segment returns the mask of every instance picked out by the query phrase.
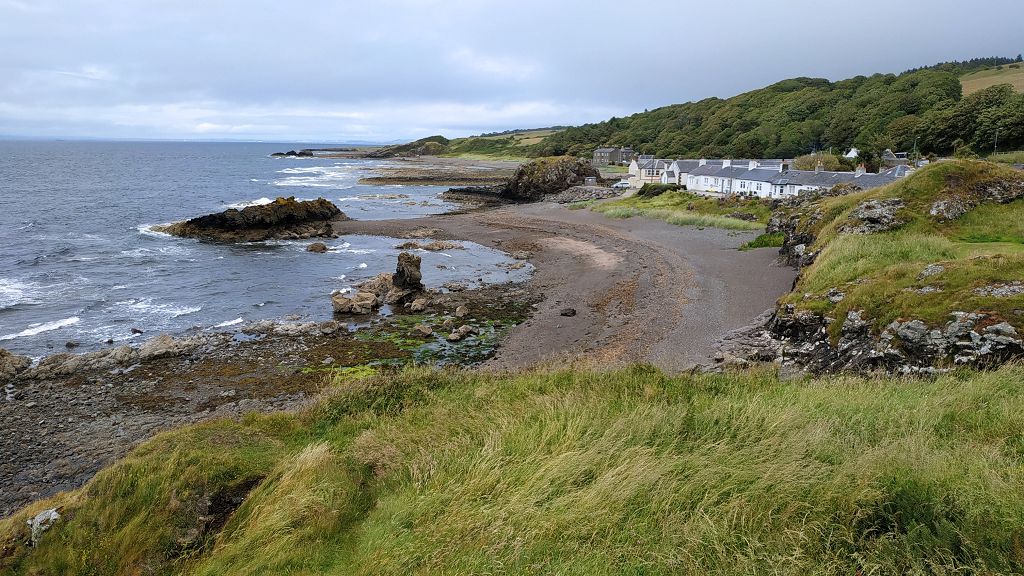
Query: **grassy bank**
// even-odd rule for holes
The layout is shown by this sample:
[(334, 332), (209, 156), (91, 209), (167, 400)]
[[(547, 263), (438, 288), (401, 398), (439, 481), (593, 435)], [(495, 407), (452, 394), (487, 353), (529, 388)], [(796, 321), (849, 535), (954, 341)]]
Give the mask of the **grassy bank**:
[[(613, 218), (626, 218), (636, 216), (642, 216), (662, 220), (676, 225), (720, 228), (734, 230), (762, 230), (770, 217), (771, 211), (767, 204), (757, 200), (746, 200), (737, 198), (721, 199), (713, 199), (682, 191), (673, 191), (650, 197), (635, 196), (601, 204), (592, 209)], [(756, 219), (752, 221), (731, 217), (729, 214), (745, 213)]]
[[(780, 382), (771, 370), (670, 378), (644, 367), (606, 373), (566, 370), (504, 376), (467, 372), (408, 371), (364, 381), (341, 381), (299, 414), (250, 415), (240, 422), (221, 421), (161, 434), (94, 478), (84, 489), (52, 499), (0, 523), (0, 570), (26, 574), (358, 574), (519, 573), (606, 574), (637, 573), (795, 574), (1004, 573), (1024, 571), (1024, 392), (1021, 366), (990, 373), (957, 373), (929, 381), (837, 377), (801, 382)], [(61, 505), (63, 517), (33, 548), (25, 546), (27, 515)]]
[[(983, 311), (995, 318), (1005, 319), (1019, 330), (1024, 329), (1024, 295), (997, 297), (977, 292), (985, 287), (1024, 281), (1024, 199), (1006, 204), (990, 202), (979, 205), (957, 219), (943, 222), (930, 213), (935, 201), (958, 201), (992, 185), (1024, 181), (1024, 174), (1009, 168), (981, 161), (950, 161), (932, 165), (897, 183), (883, 188), (834, 198), (827, 198), (802, 211), (820, 216), (805, 219), (807, 229), (817, 237), (811, 249), (821, 251), (813, 265), (804, 270), (795, 291), (784, 299), (790, 303), (842, 319), (851, 310), (864, 310), (877, 328), (900, 318), (914, 317), (936, 326), (945, 325), (953, 311)], [(843, 227), (852, 224), (851, 211), (865, 200), (903, 199), (905, 205), (896, 215), (904, 224), (891, 231), (867, 235), (840, 233)], [(827, 298), (833, 287), (845, 293), (845, 298), (836, 304)], [(934, 264), (943, 267), (936, 274), (921, 276), (925, 267)], [(835, 322), (832, 328), (836, 337), (842, 322)]]

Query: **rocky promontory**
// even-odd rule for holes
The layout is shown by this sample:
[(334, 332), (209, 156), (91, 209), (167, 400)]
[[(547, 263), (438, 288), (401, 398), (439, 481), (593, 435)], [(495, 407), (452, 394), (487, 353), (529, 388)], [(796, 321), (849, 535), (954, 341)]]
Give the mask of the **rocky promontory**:
[(250, 206), (240, 209), (231, 208), (222, 212), (198, 217), (164, 226), (154, 227), (154, 230), (178, 236), (225, 242), (250, 242), (277, 239), (300, 239), (336, 236), (332, 229), (332, 223), (349, 219), (337, 206), (323, 198), (307, 201), (297, 200), (293, 197), (280, 197), (269, 204)]

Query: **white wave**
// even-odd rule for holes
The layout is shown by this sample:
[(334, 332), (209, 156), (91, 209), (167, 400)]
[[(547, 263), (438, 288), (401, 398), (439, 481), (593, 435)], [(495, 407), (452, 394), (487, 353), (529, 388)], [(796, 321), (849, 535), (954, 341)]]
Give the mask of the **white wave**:
[(273, 202), (273, 200), (267, 197), (263, 197), (255, 200), (242, 201), (226, 205), (226, 208), (240, 209), (251, 206), (256, 206), (269, 204)]
[(365, 269), (369, 266), (365, 263), (361, 263), (356, 267), (359, 269)]
[(272, 182), (276, 186), (320, 187), (325, 188), (348, 189), (354, 187), (357, 178), (349, 166), (314, 166), (286, 168), (277, 173), (290, 175)]
[(136, 227), (136, 230), (141, 234), (154, 237), (173, 238), (173, 236), (167, 233), (153, 230), (154, 226), (166, 226), (171, 223), (164, 223), (162, 224), (144, 224)]
[(254, 178), (250, 178), (250, 182), (258, 182), (261, 180)]
[(36, 303), (31, 297), (30, 293), (35, 290), (37, 286), (27, 283), (11, 279), (0, 278), (0, 309), (9, 308), (21, 303)]
[(44, 332), (56, 330), (79, 323), (81, 319), (77, 316), (60, 320), (44, 323), (33, 324), (21, 332), (9, 334), (0, 337), (0, 341), (12, 340), (21, 337), (33, 336)]
[(120, 254), (124, 256), (140, 258), (156, 255), (167, 256), (182, 256), (191, 254), (193, 252), (188, 247), (177, 245), (163, 246), (155, 248), (139, 248), (121, 251)]
[(133, 299), (116, 302), (115, 305), (122, 306), (135, 311), (139, 313), (165, 316), (169, 318), (174, 318), (198, 312), (203, 308), (200, 306), (181, 306), (173, 304), (154, 304), (151, 298), (145, 298), (141, 299)]
[(244, 322), (243, 318), (240, 317), (233, 320), (226, 321), (215, 325), (213, 328), (223, 328), (232, 326), (240, 324)]

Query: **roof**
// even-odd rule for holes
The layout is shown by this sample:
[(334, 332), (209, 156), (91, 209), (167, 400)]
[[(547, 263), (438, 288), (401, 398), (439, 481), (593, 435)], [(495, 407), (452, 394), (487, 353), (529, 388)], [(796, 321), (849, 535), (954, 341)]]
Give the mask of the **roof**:
[(608, 153), (618, 151), (618, 149), (616, 148), (599, 148), (595, 150), (595, 153)]

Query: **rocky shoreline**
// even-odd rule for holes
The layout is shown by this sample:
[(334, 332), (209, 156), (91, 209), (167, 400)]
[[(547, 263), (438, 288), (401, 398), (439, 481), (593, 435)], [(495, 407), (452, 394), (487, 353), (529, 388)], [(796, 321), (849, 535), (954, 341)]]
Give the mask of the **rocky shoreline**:
[(347, 216), (331, 202), (323, 198), (309, 201), (300, 201), (292, 197), (280, 197), (268, 204), (250, 206), (240, 209), (230, 208), (222, 212), (193, 218), (186, 221), (153, 227), (154, 231), (179, 236), (222, 242), (255, 242), (277, 239), (335, 238), (332, 227), (332, 222), (348, 220)]
[(385, 315), (349, 312), (327, 322), (257, 321), (231, 332), (201, 333), (175, 337), (161, 334), (135, 347), (125, 345), (83, 354), (59, 353), (36, 362), (0, 349), (0, 379), (6, 399), (0, 402), (0, 450), (6, 455), (0, 465), (0, 517), (6, 516), (33, 500), (82, 485), (94, 473), (158, 431), (216, 418), (237, 418), (249, 412), (283, 410), (299, 406), (333, 379), (364, 376), (375, 371), (394, 369), (410, 362), (422, 364), (476, 364), (493, 355), (503, 334), (526, 318), (538, 297), (526, 285), (501, 285), (456, 292), (432, 290), (421, 292), (430, 302), (415, 312), (398, 308)]

